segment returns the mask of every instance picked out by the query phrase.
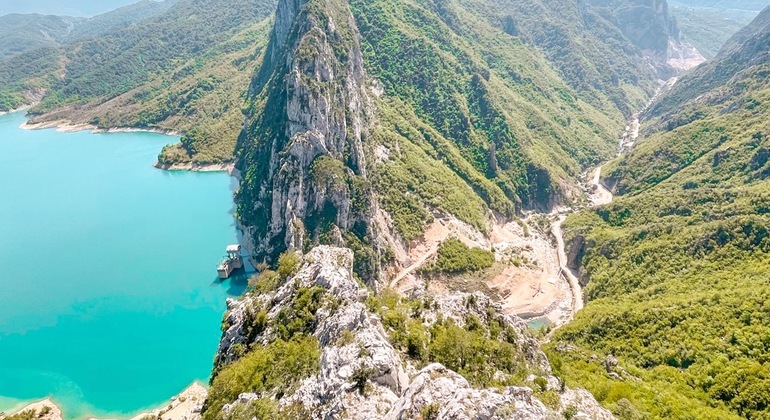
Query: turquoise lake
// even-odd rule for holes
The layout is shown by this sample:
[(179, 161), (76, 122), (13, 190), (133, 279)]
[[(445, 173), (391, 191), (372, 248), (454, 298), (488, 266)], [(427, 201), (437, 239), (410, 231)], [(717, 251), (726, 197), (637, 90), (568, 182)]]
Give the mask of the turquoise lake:
[(166, 172), (151, 167), (162, 147), (179, 139), (150, 133), (92, 134), (88, 132), (60, 133), (53, 130), (28, 131), (17, 128), (26, 120), (21, 112), (0, 117), (0, 412), (49, 395), (63, 409), (65, 418), (80, 419), (88, 416), (125, 417), (164, 403), (195, 381), (207, 382), (218, 343), (226, 297), (240, 294), (245, 286), (245, 278), (219, 283), (215, 268), (227, 245), (238, 241), (232, 213), (234, 180), (225, 173)]

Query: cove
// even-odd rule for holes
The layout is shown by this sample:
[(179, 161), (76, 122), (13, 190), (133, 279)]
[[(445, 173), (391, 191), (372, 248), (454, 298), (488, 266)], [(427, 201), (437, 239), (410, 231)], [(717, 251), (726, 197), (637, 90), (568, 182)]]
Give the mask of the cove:
[(225, 173), (166, 172), (151, 167), (162, 146), (179, 139), (151, 133), (92, 134), (88, 132), (60, 133), (53, 130), (26, 131), (18, 127), (26, 120), (21, 112), (0, 116), (0, 411), (18, 407), (21, 403), (50, 396), (62, 408), (65, 418), (126, 417), (162, 404), (196, 380), (207, 383), (220, 334), (220, 325), (227, 297), (241, 294), (245, 287), (245, 277), (219, 283), (215, 268), (227, 244), (238, 242), (233, 216), (232, 192), (235, 181)]

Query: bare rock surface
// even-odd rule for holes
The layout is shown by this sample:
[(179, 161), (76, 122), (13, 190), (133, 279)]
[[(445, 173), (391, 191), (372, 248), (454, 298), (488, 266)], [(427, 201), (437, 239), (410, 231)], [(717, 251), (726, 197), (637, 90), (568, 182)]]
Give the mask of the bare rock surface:
[[(429, 411), (441, 419), (560, 419), (559, 412), (573, 405), (584, 418), (611, 419), (612, 415), (604, 409), (585, 391), (573, 391), (561, 385), (561, 381), (550, 374), (551, 368), (537, 341), (528, 334), (524, 322), (519, 318), (503, 314), (500, 307), (483, 294), (454, 293), (434, 298), (421, 315), (428, 326), (440, 316), (463, 326), (471, 315), (484, 324), (494, 319), (516, 332), (518, 347), (528, 368), (545, 375), (548, 391), (561, 393), (561, 407), (546, 408), (531, 388), (515, 386), (498, 389), (476, 389), (464, 377), (440, 364), (431, 364), (421, 369), (391, 344), (388, 334), (378, 316), (370, 311), (362, 301), (368, 295), (353, 276), (353, 252), (348, 249), (321, 245), (305, 255), (299, 271), (275, 292), (256, 296), (251, 294), (240, 300), (229, 301), (218, 361), (225, 362), (238, 358), (237, 344), (246, 345), (245, 323), (255, 305), (266, 307), (269, 320), (275, 319), (283, 308), (294, 304), (293, 296), (298, 287), (321, 287), (335, 304), (331, 307), (325, 306), (318, 311), (313, 334), (321, 345), (320, 368), (317, 373), (302, 380), (297, 389), (279, 399), (280, 407), (301, 405), (315, 419), (409, 419), (418, 418)], [(223, 415), (264, 396), (245, 393), (223, 408)], [(253, 341), (264, 345), (275, 338), (275, 332), (268, 328)]]

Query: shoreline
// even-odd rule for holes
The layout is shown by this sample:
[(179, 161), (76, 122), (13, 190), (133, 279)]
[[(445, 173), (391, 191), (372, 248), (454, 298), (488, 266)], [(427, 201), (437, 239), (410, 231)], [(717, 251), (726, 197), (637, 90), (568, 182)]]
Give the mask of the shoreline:
[(84, 131), (89, 131), (94, 134), (117, 133), (151, 133), (177, 137), (181, 137), (181, 133), (173, 130), (169, 130), (152, 128), (120, 127), (100, 128), (92, 124), (84, 123), (76, 123), (66, 120), (59, 120), (35, 123), (28, 121), (22, 124), (18, 127), (25, 130), (31, 130), (54, 129), (58, 132), (63, 133), (68, 133)]
[[(85, 123), (77, 124), (67, 120), (57, 120), (51, 121), (34, 123), (27, 121), (18, 127), (25, 130), (36, 130), (53, 129), (61, 133), (72, 133), (76, 132), (89, 131), (93, 134), (128, 133), (150, 133), (176, 137), (182, 137), (181, 133), (171, 130), (148, 128), (120, 127), (100, 128), (94, 125)], [(166, 171), (215, 172), (225, 172), (240, 179), (240, 174), (235, 167), (234, 163), (206, 164), (193, 163), (195, 162), (167, 164), (156, 162), (152, 165), (158, 169)], [(22, 109), (12, 111), (14, 112), (21, 111)]]
[(28, 105), (24, 106), (6, 111), (0, 111), (0, 116), (4, 116), (5, 115), (28, 110), (31, 108), (31, 105)]
[(236, 176), (237, 172), (234, 163), (208, 164), (200, 164), (191, 162), (185, 163), (163, 164), (165, 163), (156, 162), (153, 166), (158, 169), (171, 172), (181, 172), (185, 171), (194, 172), (225, 172), (232, 176)]
[[(154, 418), (165, 420), (194, 420), (200, 418), (200, 408), (207, 397), (208, 390), (201, 381), (194, 382), (177, 395), (173, 396), (167, 404), (162, 404), (154, 409), (137, 414), (130, 417), (123, 417), (127, 420), (140, 420), (148, 416)], [(29, 411), (35, 411), (36, 413), (47, 408), (47, 414), (35, 416), (39, 420), (64, 420), (63, 412), (59, 406), (49, 398), (44, 399), (27, 404), (21, 408), (5, 414), (1, 419)], [(97, 417), (87, 417), (88, 420), (101, 420)]]

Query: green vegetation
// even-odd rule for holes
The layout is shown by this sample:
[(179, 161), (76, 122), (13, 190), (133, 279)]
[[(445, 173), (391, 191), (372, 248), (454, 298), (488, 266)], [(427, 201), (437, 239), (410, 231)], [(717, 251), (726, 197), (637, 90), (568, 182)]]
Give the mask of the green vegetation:
[(468, 272), (475, 272), (490, 268), (495, 263), (495, 258), (492, 252), (478, 248), (470, 248), (457, 238), (450, 238), (440, 245), (435, 262), (425, 267), (424, 271), (448, 274), (456, 274)]
[[(727, 84), (708, 92), (708, 99), (693, 101), (701, 94), (684, 88), (670, 93), (686, 104), (649, 122), (645, 139), (627, 156), (607, 166), (608, 176), (622, 194), (610, 205), (573, 215), (564, 223), (568, 241), (580, 234), (588, 245), (582, 252), (582, 268), (589, 281), (584, 293), (590, 302), (572, 323), (557, 332), (550, 359), (559, 359), (560, 373), (573, 385), (584, 386), (617, 414), (632, 418), (696, 419), (766, 418), (770, 403), (770, 305), (770, 276), (770, 140), (766, 132), (770, 106), (770, 67), (752, 55), (751, 62), (736, 61), (759, 45), (766, 45), (770, 31), (760, 29), (748, 34), (739, 34), (731, 42), (740, 45), (711, 65), (682, 79), (685, 88), (700, 80), (730, 80)], [(619, 368), (609, 369), (601, 363), (610, 353), (619, 359)], [(767, 13), (753, 27), (767, 27)], [(668, 106), (670, 99), (664, 98), (660, 106)], [(567, 342), (572, 349), (559, 352)]]
[(148, 2), (118, 10), (87, 21), (89, 25), (77, 26), (61, 45), (34, 49), (0, 62), (0, 111), (30, 103), (46, 92), (39, 105), (32, 110), (38, 121), (62, 118), (103, 127), (131, 127), (175, 131), (183, 134), (182, 143), (165, 148), (158, 159), (162, 163), (219, 163), (232, 161), (237, 138), (243, 124), (243, 97), (249, 86), (254, 69), (260, 65), (270, 28), (270, 15), (275, 7), (275, 0), (240, 0), (232, 2), (180, 0), (161, 3)]
[(9, 416), (3, 418), (6, 420), (38, 420), (39, 416), (36, 410), (28, 410)]
[[(213, 380), (211, 386), (204, 410), (204, 420), (220, 419), (222, 406), (237, 399), (238, 395), (245, 392), (258, 392), (266, 396), (242, 409), (250, 411), (247, 413), (261, 418), (269, 418), (278, 411), (276, 403), (270, 398), (288, 393), (303, 379), (316, 373), (319, 369), (320, 357), (320, 349), (318, 341), (312, 337), (298, 334), (289, 341), (276, 340), (264, 347), (254, 349), (241, 358), (221, 369)], [(247, 418), (246, 413), (241, 413)]]
[[(497, 21), (509, 13), (521, 13), (522, 31), (543, 21), (542, 16), (520, 4), (492, 5), (487, 3), (423, 5), (407, 1), (380, 0), (373, 2), (350, 2), (362, 36), (363, 48), (369, 72), (384, 84), (386, 92), (401, 102), (380, 104), (381, 114), (393, 125), (383, 137), (389, 137), (393, 131), (421, 147), (428, 155), (439, 157), (494, 210), (507, 214), (517, 205), (538, 206), (546, 202), (555, 191), (556, 178), (579, 174), (581, 166), (612, 152), (611, 139), (617, 130), (615, 123), (585, 101), (604, 104), (599, 109), (611, 114), (613, 107), (606, 98), (598, 100), (589, 92), (578, 93), (565, 83), (543, 56), (536, 53), (518, 37), (507, 34)], [(474, 225), (484, 218), (453, 209)], [(402, 161), (411, 177), (424, 170)], [(403, 119), (417, 131), (402, 124)]]
[[(274, 40), (264, 52), (264, 63), (254, 78), (247, 107), (248, 123), (239, 140), (237, 163), (244, 179), (237, 197), (238, 215), (246, 225), (254, 227), (260, 255), (270, 261), (286, 247), (286, 233), (269, 230), (266, 221), (274, 220), (272, 198), (284, 185), (275, 186), (276, 174), (303, 176), (303, 188), (323, 202), (307, 199), (308, 214), (291, 228), (305, 232), (305, 249), (320, 243), (344, 243), (356, 250), (356, 273), (366, 281), (376, 274), (383, 252), (373, 241), (372, 211), (379, 205), (388, 215), (396, 231), (408, 242), (419, 237), (436, 214), (448, 213), (484, 232), (491, 211), (510, 217), (523, 208), (547, 208), (564, 194), (564, 185), (573, 181), (588, 167), (612, 155), (625, 115), (645, 102), (655, 87), (656, 75), (639, 56), (626, 54), (636, 48), (616, 24), (614, 9), (579, 7), (571, 1), (531, 2), (375, 0), (376, 1), (307, 2), (296, 19), (315, 23), (290, 33), (288, 39)], [(343, 102), (351, 86), (348, 78), (359, 48), (355, 30), (360, 31), (360, 47), (368, 80), (363, 85), (375, 87), (368, 96), (363, 144), (367, 167), (363, 168), (354, 148), (350, 126), (339, 131), (338, 143), (313, 161), (311, 170), (296, 167), (286, 129), (297, 126), (287, 112), (286, 78), (295, 64), (300, 66), (300, 78), (313, 98), (336, 98), (326, 117), (332, 125), (343, 116), (349, 123), (362, 117)], [(336, 77), (328, 81), (311, 70), (315, 59), (323, 55)], [(334, 25), (316, 29), (316, 22), (334, 21)], [(372, 191), (377, 191), (377, 203), (372, 200)], [(339, 207), (352, 201), (352, 209)], [(323, 43), (317, 33), (326, 31)]]
[[(234, 419), (247, 419), (295, 418), (297, 407), (279, 409), (278, 402), (284, 395), (292, 392), (300, 381), (317, 373), (320, 362), (320, 345), (317, 339), (311, 335), (316, 326), (317, 319), (316, 314), (322, 308), (333, 311), (340, 305), (322, 286), (302, 287), (296, 279), (292, 289), (291, 301), (284, 306), (272, 320), (268, 316), (270, 301), (263, 304), (255, 298), (252, 306), (246, 309), (242, 332), (245, 344), (235, 344), (231, 352), (237, 359), (228, 363), (217, 362), (204, 412), (204, 419), (219, 419), (222, 415), (221, 409), (224, 405), (233, 401), (243, 392), (258, 392), (262, 398), (239, 407), (237, 412), (230, 414)], [(296, 253), (288, 252), (281, 255), (275, 272), (261, 266), (261, 273), (250, 280), (249, 284), (252, 289), (248, 293), (254, 295), (273, 293), (296, 274), (301, 261)], [(265, 334), (269, 334), (269, 343), (265, 345), (261, 340)], [(224, 324), (223, 331), (230, 325)]]
[(259, 268), (259, 273), (251, 278), (248, 283), (251, 290), (258, 294), (273, 292), (276, 290), (291, 277), (295, 275), (299, 269), (301, 261), (299, 255), (294, 252), (285, 252), (279, 256), (276, 270), (271, 270), (268, 265), (264, 264)]
[[(474, 386), (482, 388), (497, 386), (520, 385), (524, 383), (529, 373), (540, 373), (525, 360), (518, 333), (505, 324), (491, 308), (483, 321), (469, 311), (463, 326), (450, 319), (443, 319), (440, 314), (436, 322), (430, 323), (423, 319), (423, 312), (434, 310), (430, 298), (422, 299), (407, 299), (390, 290), (385, 290), (378, 296), (372, 296), (367, 301), (367, 307), (373, 312), (379, 314), (394, 346), (413, 360), (419, 368), (435, 363), (440, 363), (464, 376)], [(469, 308), (475, 303), (471, 294), (466, 303)]]
[(73, 26), (79, 23), (80, 18), (32, 14), (27, 15), (17, 14), (0, 16), (0, 62), (19, 54), (40, 48), (49, 47), (57, 47), (62, 40), (68, 36)]

